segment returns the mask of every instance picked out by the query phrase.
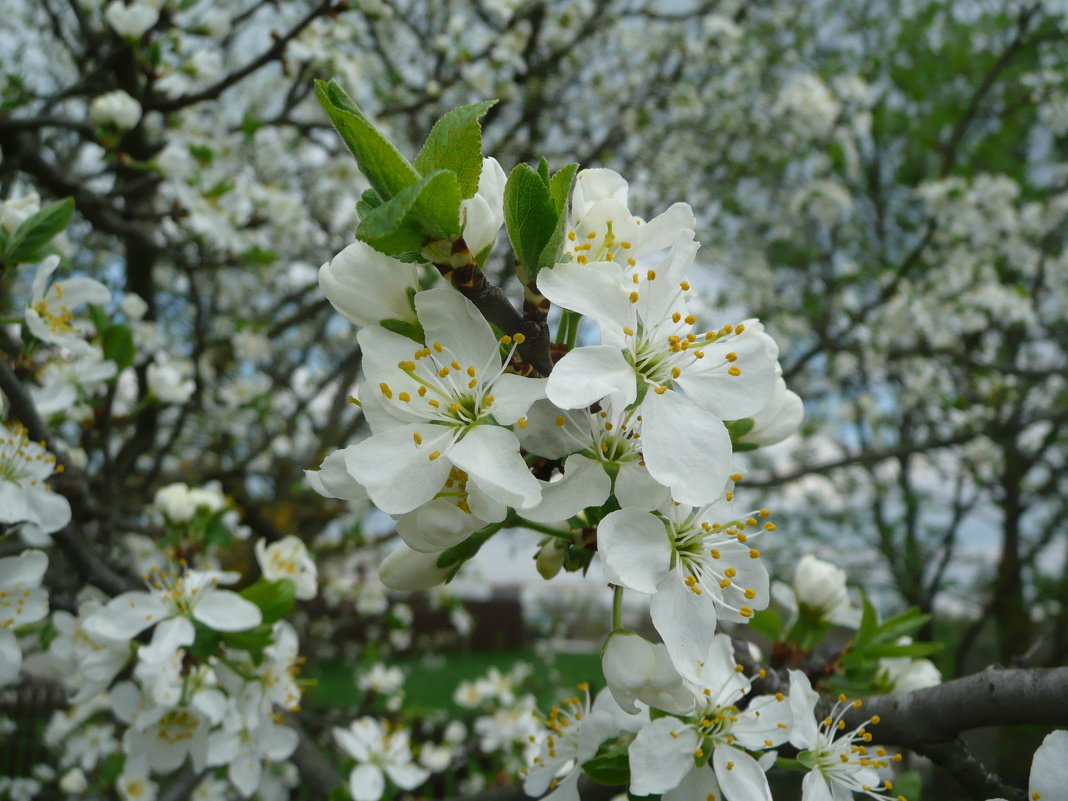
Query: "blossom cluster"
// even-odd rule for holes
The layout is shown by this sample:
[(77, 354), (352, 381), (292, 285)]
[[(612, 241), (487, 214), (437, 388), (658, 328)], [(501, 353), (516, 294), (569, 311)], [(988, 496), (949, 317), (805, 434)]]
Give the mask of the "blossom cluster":
[[(531, 795), (575, 800), (582, 766), (601, 752), (625, 761), (631, 794), (722, 793), (730, 800), (770, 797), (765, 772), (786, 742), (803, 753), (811, 769), (806, 798), (856, 791), (893, 799), (885, 749), (868, 755), (869, 722), (850, 731), (816, 724), (816, 695), (802, 672), (791, 674), (791, 692), (756, 696), (719, 621), (744, 624), (771, 601), (770, 580), (759, 549), (776, 528), (768, 508), (744, 508), (736, 498), (741, 475), (734, 452), (781, 441), (799, 428), (803, 406), (782, 380), (777, 345), (757, 319), (701, 327), (692, 270), (698, 252), (693, 211), (683, 202), (646, 221), (629, 211), (627, 182), (609, 169), (580, 171), (571, 194), (560, 252), (525, 289), (560, 316), (551, 371), (541, 374), (526, 359), (526, 334), (492, 327), (475, 303), (454, 285), (427, 286), (417, 267), (357, 240), (320, 269), (320, 287), (338, 312), (358, 326), (363, 375), (357, 399), (371, 431), (367, 437), (330, 455), (307, 479), (320, 494), (352, 501), (362, 493), (393, 518), (404, 544), (382, 563), (379, 577), (390, 588), (421, 591), (447, 580), (463, 560), (463, 545), (485, 539), (503, 527), (529, 528), (539, 536), (538, 569), (549, 579), (579, 550), (595, 547), (619, 603), (627, 590), (648, 597), (652, 624), (663, 642), (654, 643), (623, 627), (617, 613), (601, 654), (607, 690), (595, 700), (572, 698), (531, 731), (526, 724), (515, 741), (530, 740), (525, 786)], [(484, 159), (476, 192), (462, 207), (463, 237), (452, 253), (484, 253), (506, 219), (504, 172), (494, 159)], [(371, 741), (408, 751), (398, 735), (384, 736), (367, 720), (336, 736), (353, 756), (364, 758)], [(408, 763), (387, 762), (387, 773), (399, 788), (417, 785)], [(460, 686), (456, 701), (474, 706), (493, 692), (477, 683)], [(382, 775), (360, 767), (363, 786), (382, 786)], [(829, 608), (845, 603), (844, 582), (839, 597), (804, 602)], [(426, 259), (440, 258), (441, 248), (425, 247)]]

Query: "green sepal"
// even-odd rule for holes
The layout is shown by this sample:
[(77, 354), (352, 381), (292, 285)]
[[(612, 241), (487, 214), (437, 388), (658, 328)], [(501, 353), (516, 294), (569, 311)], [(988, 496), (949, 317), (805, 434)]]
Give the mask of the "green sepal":
[(332, 80), (328, 82), (316, 81), (315, 86), (316, 95), (340, 135), (356, 159), (358, 166), (379, 196), (386, 200), (393, 198), (406, 188), (417, 182), (421, 176), (416, 170), (388, 139), (379, 132), (338, 84)]
[(753, 429), (755, 422), (753, 418), (746, 418), (726, 422), (727, 427), (733, 443), (740, 440)]
[(594, 757), (582, 764), (582, 770), (593, 782), (608, 786), (629, 786), (631, 777), (627, 749), (617, 746), (609, 748), (602, 747)]
[(47, 247), (53, 238), (65, 229), (70, 222), (75, 208), (73, 198), (69, 197), (49, 204), (22, 222), (4, 243), (3, 254), (3, 261), (8, 264), (17, 264), (37, 261), (47, 255)]
[(441, 170), (424, 177), (402, 190), (395, 196), (363, 217), (357, 229), (357, 237), (386, 255), (417, 252), (432, 240), (453, 240), (460, 236), (459, 209), (461, 200), (456, 176), (450, 172)]
[(417, 322), (410, 322), (392, 318), (379, 321), (380, 326), (388, 330), (406, 337), (418, 343), (423, 343), (425, 340), (425, 336), (422, 326)]
[(455, 174), (460, 188), (461, 198), (466, 199), (476, 194), (482, 167), (482, 139), (479, 119), (498, 101), (490, 100), (463, 106), (448, 112), (435, 123), (414, 163), (414, 168), (424, 176), (443, 169)]
[(649, 384), (640, 377), (636, 376), (636, 399), (625, 407), (625, 411), (630, 411), (639, 407), (644, 401), (649, 389)]
[(286, 616), (292, 609), (296, 600), (296, 583), (289, 579), (281, 579), (270, 582), (261, 577), (257, 582), (241, 591), (240, 595), (260, 608), (263, 618), (263, 625), (270, 625)]
[(816, 754), (810, 750), (803, 750), (797, 756), (797, 761), (808, 770), (814, 769), (818, 763)]
[(759, 448), (758, 443), (744, 442), (738, 442), (733, 444), (733, 451), (736, 453), (747, 452), (755, 450)]

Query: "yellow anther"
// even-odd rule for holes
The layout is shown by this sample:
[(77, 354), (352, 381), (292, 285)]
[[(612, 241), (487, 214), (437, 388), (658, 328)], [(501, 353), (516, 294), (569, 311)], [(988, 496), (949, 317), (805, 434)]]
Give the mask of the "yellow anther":
[(685, 321), (687, 325), (693, 325), (696, 321), (696, 317), (692, 314), (686, 316)]
[(735, 366), (731, 366), (727, 371), (731, 376), (737, 376), (741, 375), (741, 369)]
[(775, 696), (776, 701), (781, 702), (785, 701), (785, 695), (781, 692), (777, 692), (776, 691)]
[(507, 346), (512, 344), (512, 337), (508, 335), (503, 335), (500, 340), (500, 343)]
[(690, 283), (687, 281), (681, 281), (679, 285), (683, 291), (689, 291), (691, 287)]
[(574, 241), (576, 240), (576, 235), (575, 231), (569, 231), (567, 236), (569, 240), (573, 242)]
[(624, 327), (623, 330), (624, 334), (628, 336), (633, 336), (635, 332), (634, 331), (634, 330), (629, 327)]
[(391, 399), (393, 394), (391, 389), (387, 383), (383, 382), (379, 384), (380, 390), (385, 397)]
[(566, 418), (562, 415), (556, 417), (554, 421), (557, 426), (564, 426), (566, 422)]
[(718, 549), (712, 548), (709, 552), (713, 559), (720, 559), (720, 552)]
[(435, 342), (431, 344), (433, 348), (437, 353), (443, 352), (443, 345), (439, 342)]
[[(852, 703), (853, 708), (861, 708), (862, 704), (862, 700), (861, 699), (857, 699)], [(875, 722), (877, 721), (872, 721)]]
[(629, 296), (629, 299), (632, 304), (637, 302), (639, 299), (639, 293), (636, 291), (632, 291)]
[(441, 454), (440, 451), (435, 450), (429, 454), (428, 459), (431, 461), (433, 461), (440, 457)]
[(681, 370), (678, 366), (674, 366), (671, 371), (672, 378), (677, 379), (681, 374)]
[(725, 355), (725, 359), (729, 362), (734, 362), (738, 360), (738, 355), (734, 352), (729, 352)]
[(527, 418), (521, 416), (517, 421), (517, 423), (521, 429), (527, 428), (528, 424)]
[(758, 559), (760, 556), (760, 551), (752, 547), (749, 551), (749, 555), (751, 559)]
[(650, 281), (655, 280), (656, 276), (656, 271), (651, 269), (647, 271), (646, 276), (647, 280)]
[(524, 344), (525, 340), (525, 335), (517, 332), (513, 337), (513, 341), (518, 345)]
[(423, 440), (422, 435), (418, 432), (413, 432), (413, 441), (417, 446), (422, 444)]
[(725, 578), (720, 581), (719, 585), (723, 590), (731, 585), (730, 579)]
[(672, 322), (676, 323), (680, 322), (681, 318), (681, 313), (677, 312), (676, 312), (672, 314)]
[(739, 608), (739, 612), (743, 617), (748, 618), (752, 616), (753, 612), (752, 608), (747, 606), (743, 606)]
[(438, 371), (438, 375), (443, 378), (448, 376), (450, 373), (449, 367), (443, 367)]
[(724, 572), (725, 576), (729, 578), (734, 578), (737, 574), (736, 569), (732, 567), (728, 567)]
[(743, 594), (746, 599), (751, 600), (756, 597), (756, 593), (755, 589), (751, 588), (746, 588)]
[(399, 400), (406, 402), (410, 402), (411, 396), (406, 392), (401, 392), (398, 396)]
[[(742, 334), (745, 330), (745, 324), (739, 324), (734, 327), (734, 334)], [(724, 327), (729, 330), (731, 326), (728, 325)]]

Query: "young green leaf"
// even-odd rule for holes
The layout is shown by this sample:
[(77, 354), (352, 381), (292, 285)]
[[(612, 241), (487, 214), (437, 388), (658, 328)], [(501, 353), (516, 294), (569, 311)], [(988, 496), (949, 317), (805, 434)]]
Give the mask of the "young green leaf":
[(424, 175), (443, 169), (454, 173), (459, 183), (461, 198), (465, 199), (473, 196), (477, 191), (482, 165), (482, 141), (479, 120), (497, 101), (491, 100), (463, 106), (449, 112), (439, 119), (435, 124), (414, 163), (415, 170)]
[(445, 170), (440, 170), (418, 180), (382, 205), (370, 211), (361, 221), (357, 229), (357, 237), (383, 253), (392, 256), (399, 253), (418, 251), (431, 240), (452, 240), (460, 235), (459, 213), (460, 195), (455, 175)]
[(281, 579), (274, 581), (267, 581), (261, 578), (257, 582), (246, 588), (241, 592), (241, 596), (255, 604), (261, 610), (264, 625), (269, 625), (286, 616), (293, 607), (296, 599), (296, 585), (291, 579)]
[(549, 184), (550, 193), (557, 213), (557, 219), (555, 228), (552, 234), (546, 242), (539, 256), (537, 266), (538, 270), (550, 268), (560, 260), (563, 249), (567, 225), (567, 216), (566, 209), (568, 196), (578, 165), (574, 163), (563, 168), (554, 175)]
[(419, 180), (419, 173), (396, 148), (376, 129), (335, 81), (328, 83), (316, 81), (317, 97), (337, 130), (353, 154), (361, 170), (380, 197), (390, 199)]
[(538, 172), (524, 162), (514, 168), (508, 178), (504, 193), (504, 206), (506, 227), (520, 267), (520, 280), (529, 285), (535, 281), (541, 254), (556, 230), (559, 217), (549, 187)]
[(582, 770), (591, 780), (603, 785), (619, 787), (628, 785), (631, 778), (627, 748), (616, 747), (599, 751), (594, 757), (582, 764)]
[(4, 247), (3, 259), (8, 265), (34, 261), (45, 255), (40, 251), (58, 234), (66, 228), (72, 217), (74, 209), (74, 199), (69, 197), (50, 204), (22, 222), (7, 240)]

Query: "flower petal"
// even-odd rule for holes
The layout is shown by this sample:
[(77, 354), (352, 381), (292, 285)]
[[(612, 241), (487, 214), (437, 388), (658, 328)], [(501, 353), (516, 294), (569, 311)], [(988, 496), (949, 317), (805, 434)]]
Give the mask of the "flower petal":
[(541, 490), (540, 484), (532, 475), (519, 453), (519, 442), (514, 433), (502, 427), (489, 425), (479, 425), (472, 429), (458, 442), (448, 450), (448, 458), (455, 466), (465, 471), (483, 492), (502, 503), (520, 509), (530, 508), (540, 500)]
[(497, 371), (502, 363), (498, 343), (489, 325), (475, 306), (455, 289), (443, 286), (421, 292), (415, 296), (415, 304), (419, 320), (425, 332), (427, 346), (439, 341), (464, 366), (474, 365), (480, 373), (487, 370)]
[(445, 483), (451, 468), (449, 460), (444, 458), (430, 458), (436, 451), (439, 455), (447, 449), (452, 436), (451, 427), (425, 424), (410, 424), (373, 434), (367, 439), (345, 449), (345, 463), (349, 473), (366, 488), (371, 500), (383, 511), (389, 514), (401, 514), (409, 512), (433, 498)]
[(714, 602), (706, 595), (697, 595), (672, 571), (665, 575), (657, 587), (650, 606), (650, 612), (653, 624), (660, 634), (676, 668), (682, 676), (706, 687), (701, 681), (701, 666), (708, 657), (709, 650), (715, 638), (717, 616)]
[(721, 789), (727, 801), (773, 801), (765, 774), (755, 759), (745, 752), (727, 745), (717, 745), (713, 753), (713, 767)]
[(534, 507), (523, 512), (524, 517), (536, 522), (547, 523), (565, 520), (586, 508), (603, 504), (611, 492), (611, 480), (600, 463), (579, 454), (573, 454), (565, 461), (563, 475), (560, 479), (552, 482), (542, 482), (541, 501)]
[(407, 591), (418, 591), (428, 589), (442, 583), (452, 568), (439, 568), (436, 563), (441, 553), (420, 553), (402, 545), (385, 557), (379, 569), (379, 578), (384, 585), (391, 589)]
[(397, 521), (397, 532), (408, 546), (414, 550), (425, 553), (437, 553), (462, 541), (475, 531), (485, 526), (485, 522), (473, 515), (465, 512), (446, 499), (435, 499), (413, 511), (402, 516)]
[(621, 509), (607, 515), (599, 524), (597, 534), (598, 550), (606, 565), (625, 587), (649, 594), (657, 592), (659, 583), (669, 574), (672, 551), (670, 538), (662, 521), (649, 513), (631, 509)]
[(547, 379), (525, 377), (509, 373), (501, 375), (492, 385), (491, 392), (493, 398), (492, 413), (495, 420), (503, 425), (510, 425), (526, 414), (535, 401), (545, 398)]
[(777, 380), (775, 362), (767, 354), (760, 337), (742, 335), (704, 346), (705, 357), (686, 370), (678, 380), (679, 384), (695, 403), (712, 412), (722, 420), (733, 420), (751, 416), (761, 411), (771, 400)]
[(629, 747), (629, 763), (631, 771), (630, 793), (638, 796), (664, 793), (677, 787), (694, 767), (693, 753), (700, 740), (692, 727), (686, 726), (674, 717), (664, 717), (655, 720), (639, 732)]
[(577, 409), (586, 407), (608, 396), (612, 396), (612, 405), (620, 409), (628, 405), (637, 397), (637, 376), (619, 349), (604, 345), (577, 348), (564, 356), (555, 366), (549, 377), (546, 392), (549, 399), (561, 409)]
[(641, 407), (643, 418), (642, 439), (645, 461), (651, 475), (660, 483), (671, 488), (674, 499), (680, 503), (701, 506), (719, 498), (725, 490), (732, 457), (730, 436), (722, 422), (715, 414), (700, 408), (689, 399), (672, 390), (661, 394), (650, 391)]
[(1068, 785), (1068, 731), (1053, 731), (1046, 736), (1033, 757), (1029, 783), (1029, 798), (1055, 799), (1061, 797)]
[(350, 774), (349, 785), (350, 792), (354, 801), (379, 801), (385, 790), (385, 781), (381, 769), (375, 765), (369, 764), (361, 764), (356, 766)]
[(537, 280), (538, 288), (544, 296), (557, 305), (579, 313), (597, 322), (603, 334), (608, 331), (620, 337), (625, 326), (634, 327), (635, 313), (630, 300), (630, 291), (625, 284), (625, 277), (621, 266), (611, 262), (595, 262), (588, 264), (570, 262), (558, 264), (550, 269), (540, 271)]
[(243, 631), (262, 624), (262, 614), (258, 606), (230, 590), (211, 590), (197, 602), (192, 612), (194, 618), (209, 627), (218, 631), (229, 632)]
[(114, 598), (86, 619), (84, 627), (89, 635), (121, 642), (130, 640), (145, 629), (171, 616), (171, 612), (156, 594), (145, 592), (126, 592)]
[(418, 287), (418, 274), (416, 265), (399, 261), (377, 251), (362, 241), (356, 241), (346, 247), (329, 262), (322, 265), (318, 275), (319, 285), (324, 295), (337, 311), (354, 324), (360, 326), (376, 325), (385, 319), (395, 319), (410, 322), (415, 322), (415, 314), (409, 303), (407, 291)]
[(186, 617), (174, 617), (160, 623), (155, 629), (151, 643), (140, 648), (138, 652), (138, 657), (145, 662), (158, 665), (170, 659), (179, 648), (192, 644), (195, 638), (195, 630), (193, 625)]

